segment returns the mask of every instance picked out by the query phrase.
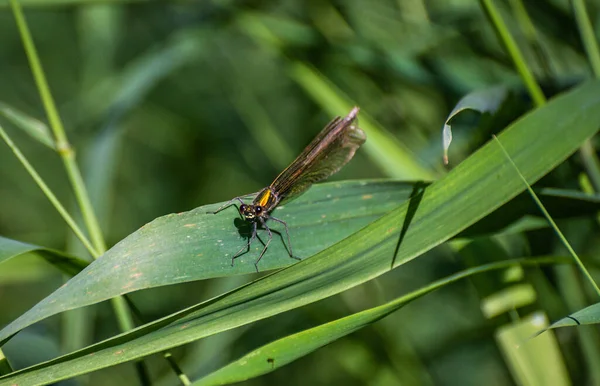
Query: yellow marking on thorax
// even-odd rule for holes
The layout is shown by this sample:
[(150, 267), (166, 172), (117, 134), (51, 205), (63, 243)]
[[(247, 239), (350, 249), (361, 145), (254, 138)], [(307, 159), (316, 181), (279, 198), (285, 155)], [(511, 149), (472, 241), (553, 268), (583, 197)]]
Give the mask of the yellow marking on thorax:
[(265, 191), (256, 204), (261, 206), (264, 207), (268, 204), (273, 196), (272, 192), (269, 190), (265, 190)]

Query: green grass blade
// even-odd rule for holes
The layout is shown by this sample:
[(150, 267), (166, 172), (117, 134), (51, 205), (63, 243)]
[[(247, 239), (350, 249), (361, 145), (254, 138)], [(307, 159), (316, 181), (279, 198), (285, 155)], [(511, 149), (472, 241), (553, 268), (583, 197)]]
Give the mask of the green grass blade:
[(97, 256), (96, 250), (83, 232), (49, 187), (24, 155), (4, 130), (2, 126), (0, 126), (0, 136), (13, 152), (16, 157), (49, 200), (76, 236), (91, 254)]
[(512, 59), (515, 66), (532, 99), (538, 107), (543, 105), (546, 101), (546, 98), (535, 78), (532, 71), (529, 66), (528, 62), (524, 58), (519, 47), (516, 42), (495, 5), (494, 0), (479, 0), (495, 29), (499, 39)]
[(63, 161), (66, 173), (68, 177), (88, 231), (93, 248), (90, 252), (96, 258), (106, 250), (105, 242), (98, 223), (79, 169), (75, 160), (75, 153), (69, 142), (59, 113), (49, 86), (35, 45), (20, 3), (16, 0), (10, 0), (13, 13), (31, 69), (33, 77), (36, 83), (55, 141), (57, 152)]
[(600, 78), (600, 52), (596, 35), (588, 14), (585, 2), (582, 0), (572, 0), (572, 4), (578, 27), (591, 67), (596, 78)]
[(516, 265), (526, 265), (551, 264), (557, 261), (552, 258), (544, 258), (542, 259), (519, 259), (492, 263), (468, 269), (432, 283), (425, 287), (398, 298), (380, 306), (371, 308), (337, 320), (288, 336), (263, 346), (247, 354), (235, 361), (194, 383), (197, 386), (218, 385), (238, 382), (269, 373), (320, 348), (375, 322), (398, 310), (410, 302), (435, 290), (475, 274), (509, 268)]
[(596, 293), (600, 296), (600, 289), (583, 263), (566, 238), (560, 230), (553, 219), (550, 215), (520, 171), (498, 139), (495, 136), (494, 138), (519, 176), (522, 180), (531, 196), (557, 235), (580, 269), (583, 274), (587, 279), (590, 285), (595, 289)]
[[(338, 293), (385, 273), (393, 266), (398, 266), (447, 240), (523, 191), (524, 185), (495, 143), (489, 143), (444, 177), (425, 189), (423, 195), (411, 200), (349, 237), (312, 257), (228, 293), (72, 354), (15, 374), (5, 379), (6, 383), (47, 383), (132, 360), (184, 344), (301, 306)], [(536, 181), (576, 150), (579, 144), (595, 133), (600, 126), (600, 82), (592, 81), (561, 96), (514, 123), (498, 137), (529, 183)], [(93, 264), (80, 274), (1, 331), (0, 340), (4, 341), (28, 325), (73, 306), (89, 304), (87, 297), (113, 297), (115, 292), (130, 291), (134, 284), (143, 278), (143, 272), (154, 272), (172, 279), (188, 273), (179, 266), (171, 265), (170, 260), (182, 253), (181, 246), (187, 243), (185, 236), (162, 255), (153, 254), (142, 259), (134, 248), (122, 251), (120, 259), (101, 280), (98, 290), (103, 294), (86, 293), (86, 287), (95, 283), (100, 272)], [(206, 230), (211, 236), (226, 235), (231, 225), (221, 230), (219, 220), (215, 220), (214, 226)], [(199, 246), (220, 244), (211, 237), (210, 241), (194, 240)], [(150, 233), (138, 245), (147, 247), (152, 240)], [(192, 267), (197, 256), (189, 253), (187, 269)], [(223, 254), (210, 257), (218, 264), (224, 259)], [(117, 280), (115, 275), (123, 270), (126, 281)], [(331, 204), (332, 198), (323, 197)], [(71, 286), (80, 290), (73, 293)], [(201, 213), (199, 209), (190, 213)]]

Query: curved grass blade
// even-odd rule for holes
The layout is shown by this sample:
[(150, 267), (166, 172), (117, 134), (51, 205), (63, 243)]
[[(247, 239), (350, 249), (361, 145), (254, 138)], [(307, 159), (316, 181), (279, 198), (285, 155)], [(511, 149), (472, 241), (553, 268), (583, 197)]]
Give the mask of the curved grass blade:
[(89, 263), (83, 260), (55, 250), (14, 240), (0, 236), (0, 263), (4, 262), (10, 259), (29, 253), (34, 252), (38, 254), (47, 261), (65, 273), (70, 276), (74, 276), (86, 267)]
[[(187, 343), (298, 307), (338, 293), (378, 276), (412, 259), (450, 238), (523, 191), (524, 185), (496, 144), (489, 143), (442, 179), (426, 188), (423, 193), (339, 243), (310, 258), (225, 294), (79, 351), (13, 374), (0, 380), (0, 384), (23, 383), (50, 383), (145, 356)], [(536, 181), (576, 150), (581, 143), (595, 133), (600, 126), (600, 81), (592, 81), (557, 98), (511, 125), (499, 138), (529, 183)], [(48, 305), (49, 298), (57, 303), (69, 300), (60, 295), (59, 290), (0, 332), (0, 340), (4, 340), (21, 329), (57, 310)], [(123, 285), (106, 281), (106, 287)], [(42, 306), (46, 308), (43, 313), (36, 313)]]
[(498, 110), (499, 107), (505, 99), (508, 93), (508, 89), (504, 86), (498, 86), (481, 90), (476, 90), (464, 96), (455, 106), (446, 119), (442, 130), (443, 144), (443, 158), (444, 164), (448, 164), (448, 150), (452, 140), (452, 131), (450, 121), (458, 114), (465, 110), (474, 110), (481, 113), (493, 113)]
[(263, 346), (247, 354), (235, 361), (193, 383), (196, 386), (203, 386), (228, 384), (245, 380), (269, 373), (320, 348), (371, 324), (376, 322), (401, 308), (410, 302), (442, 287), (467, 277), (480, 273), (509, 268), (513, 266), (548, 264), (553, 264), (558, 261), (553, 258), (543, 258), (539, 259), (517, 259), (487, 264), (462, 271), (444, 278), (380, 306), (374, 307), (328, 323), (288, 336)]

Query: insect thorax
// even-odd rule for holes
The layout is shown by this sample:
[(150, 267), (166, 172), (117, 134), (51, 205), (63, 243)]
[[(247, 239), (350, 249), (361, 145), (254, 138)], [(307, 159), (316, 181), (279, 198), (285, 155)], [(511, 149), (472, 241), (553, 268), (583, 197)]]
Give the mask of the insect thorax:
[(273, 190), (270, 186), (260, 191), (254, 200), (253, 205), (257, 206), (261, 206), (266, 212), (270, 212), (277, 205), (279, 201), (278, 195)]

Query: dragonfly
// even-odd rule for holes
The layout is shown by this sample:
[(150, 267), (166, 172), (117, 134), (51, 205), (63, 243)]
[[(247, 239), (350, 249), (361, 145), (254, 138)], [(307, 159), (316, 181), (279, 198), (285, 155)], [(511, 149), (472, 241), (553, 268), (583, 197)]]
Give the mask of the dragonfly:
[(252, 203), (247, 204), (241, 199), (250, 195), (233, 198), (215, 211), (208, 213), (216, 214), (233, 205), (240, 204), (238, 211), (245, 220), (251, 224), (251, 233), (246, 245), (232, 257), (231, 263), (233, 267), (235, 259), (250, 249), (251, 243), (257, 236), (259, 226), (267, 231), (268, 239), (255, 263), (255, 267), (258, 273), (258, 264), (267, 250), (273, 238), (272, 232), (267, 224), (269, 220), (277, 222), (284, 226), (289, 246), (288, 250), (290, 257), (301, 260), (293, 255), (288, 226), (286, 222), (271, 215), (277, 207), (298, 197), (309, 189), (314, 183), (324, 180), (338, 171), (353, 158), (356, 151), (366, 140), (366, 136), (364, 132), (356, 123), (359, 107), (354, 107), (347, 116), (334, 118), (311, 142), (293, 162), (275, 178), (271, 184), (258, 192)]

